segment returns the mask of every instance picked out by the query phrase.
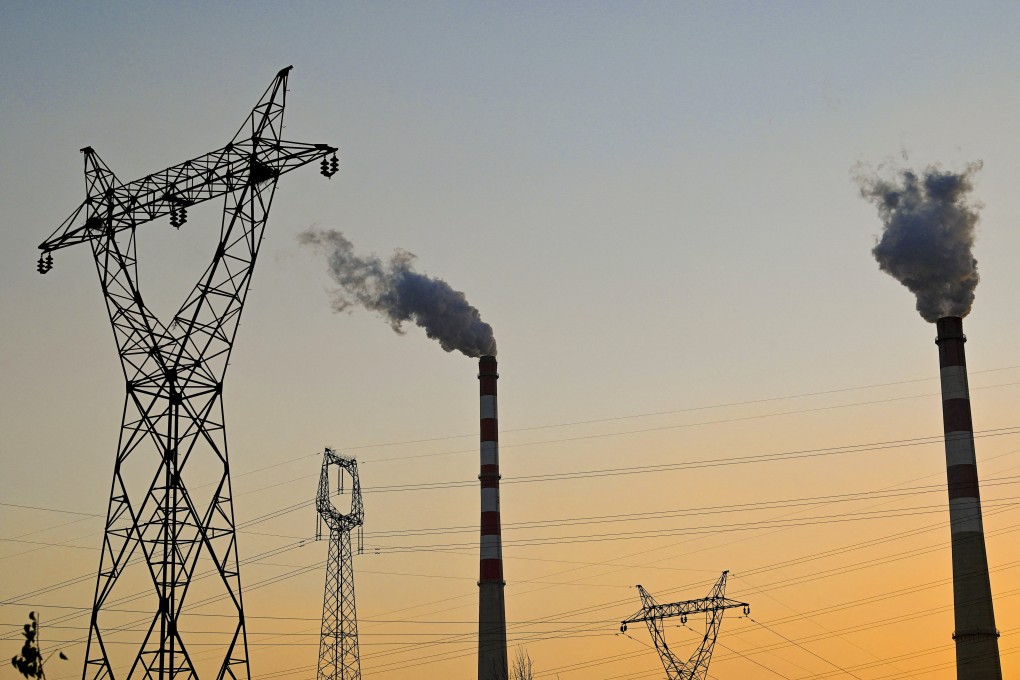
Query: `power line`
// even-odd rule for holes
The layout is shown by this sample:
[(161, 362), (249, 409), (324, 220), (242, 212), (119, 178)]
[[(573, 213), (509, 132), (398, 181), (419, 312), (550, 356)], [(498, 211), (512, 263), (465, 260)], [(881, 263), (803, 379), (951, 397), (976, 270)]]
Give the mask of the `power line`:
[[(838, 447), (789, 451), (776, 453), (713, 459), (628, 468), (613, 468), (513, 478), (504, 479), (504, 483), (528, 483), (561, 480), (571, 478), (598, 477), (680, 470), (695, 467), (742, 464), (798, 458), (855, 453), (941, 442), (941, 436), (924, 437), (864, 444), (855, 444)], [(285, 515), (308, 506), (307, 500), (274, 510), (248, 521), (238, 523), (237, 528), (241, 529)], [(375, 490), (412, 490), (445, 488), (472, 485), (471, 481), (458, 482), (442, 482), (392, 487), (379, 487)], [(975, 437), (1010, 435), (1020, 433), (1020, 426), (979, 431)]]
[[(527, 426), (518, 428), (502, 428), (503, 433), (519, 432), (575, 426), (693, 412), (819, 396), (887, 387), (939, 380), (937, 376), (905, 380), (786, 395), (665, 410), (557, 423)], [(471, 437), (477, 437), (477, 432), (464, 434), (441, 436), (389, 442), (354, 445), (339, 448), (345, 450), (356, 450), (423, 443)], [(1020, 365), (970, 371), (972, 375), (1018, 369)], [(916, 396), (939, 396), (937, 393)], [(251, 474), (261, 469), (243, 474)], [(300, 460), (305, 456), (291, 460)]]
[[(303, 507), (307, 504), (299, 504), (300, 507)], [(76, 514), (80, 514), (82, 513), (78, 513)], [(940, 441), (940, 436), (939, 439)]]
[[(740, 504), (701, 506), (623, 514), (565, 517), (521, 522), (503, 523), (504, 531), (517, 531), (527, 529), (556, 528), (599, 524), (640, 522), (710, 514), (715, 515), (822, 505), (857, 502), (878, 499), (890, 499), (944, 492), (944, 484), (937, 484), (886, 490), (852, 492), (840, 494), (786, 498)], [(410, 536), (443, 535), (476, 532), (477, 527), (466, 525), (437, 527), (421, 527), (364, 533), (369, 538), (390, 538)], [(51, 547), (99, 550), (94, 546), (84, 546), (62, 543), (0, 538), (0, 542), (26, 543)], [(1019, 476), (989, 477), (982, 483), (982, 489), (1014, 484), (1020, 479), (1020, 475)], [(247, 534), (295, 540), (311, 540), (310, 536), (243, 531)], [(987, 499), (991, 503), (997, 499)]]
[[(722, 643), (716, 642), (719, 646), (728, 651), (733, 655), (744, 659), (785, 680), (792, 680), (791, 678), (765, 665), (754, 659), (749, 655), (736, 650)], [(685, 627), (689, 630), (696, 633), (690, 626), (685, 624)]]
[[(549, 635), (553, 635), (555, 637), (559, 637), (563, 636), (558, 634), (562, 631), (556, 631), (551, 632), (547, 631), (543, 631), (541, 635), (546, 636), (542, 639), (547, 639)], [(768, 647), (757, 650), (751, 650), (747, 652), (748, 654), (760, 651), (765, 651), (775, 649), (775, 647)], [(456, 640), (450, 640), (446, 641), (443, 641), (443, 644), (455, 643), (459, 642)], [(536, 622), (520, 622), (525, 625), (532, 625)], [(260, 618), (293, 618), (291, 617), (257, 617)], [(946, 608), (940, 608), (932, 611), (938, 611)], [(884, 625), (889, 622), (882, 622), (884, 623), (879, 625)], [(922, 612), (922, 614), (926, 614), (930, 612)], [(590, 623), (586, 621), (578, 623)], [(527, 634), (524, 630), (520, 632)], [(561, 632), (574, 632), (572, 631), (563, 631)], [(458, 658), (456, 657), (445, 657), (448, 658)], [(393, 670), (398, 670), (398, 668), (394, 668)], [(459, 657), (464, 655), (458, 655)], [(444, 660), (443, 658), (438, 660)]]
[[(931, 377), (811, 392), (741, 401), (652, 412), (523, 427), (519, 428), (503, 428), (502, 433), (518, 432), (557, 428), (699, 411), (825, 395), (937, 380), (937, 377)], [(391, 442), (382, 442), (338, 447), (346, 451), (424, 443), (477, 436), (477, 432), (459, 435), (449, 435)], [(321, 455), (317, 452), (303, 455), (249, 471), (233, 474), (235, 479)], [(474, 452), (474, 448), (463, 450), (426, 454), (372, 461), (363, 461), (361, 465), (413, 458)], [(887, 400), (878, 400), (826, 407), (819, 410), (826, 410), (879, 403)], [(970, 375), (1011, 370), (1020, 366), (1009, 366), (970, 372)], [(811, 412), (807, 410), (749, 416), (745, 419)], [(1005, 384), (971, 388), (972, 391), (1016, 385), (1020, 383), (1005, 383)], [(937, 392), (894, 399), (899, 400), (938, 396)], [(721, 423), (728, 421), (708, 421), (689, 424), (683, 427)], [(550, 442), (535, 442), (517, 445), (504, 444), (503, 448)], [(614, 433), (600, 436), (616, 436)], [(554, 442), (566, 440), (548, 440)]]
[[(888, 449), (939, 443), (943, 442), (943, 435), (930, 435), (921, 437), (820, 448), (784, 451), (768, 454), (755, 454), (642, 466), (585, 470), (559, 473), (504, 478), (503, 484), (528, 483), (652, 473), (709, 467), (766, 462), (858, 453)], [(364, 487), (364, 492), (418, 491), (472, 486), (477, 482), (470, 480), (447, 482), (434, 482), (376, 487)], [(307, 502), (303, 501), (271, 512), (237, 525), (239, 529), (289, 513), (307, 506)], [(1009, 436), (1020, 433), (1020, 425), (976, 431), (975, 437)], [(33, 506), (33, 509), (81, 514), (71, 511)], [(261, 491), (298, 480), (284, 481), (256, 490)]]
[(92, 513), (87, 513), (75, 511), (28, 505), (0, 502), (0, 506), (41, 511), (67, 514), (78, 515), (88, 517), (103, 517), (103, 515)]
[[(938, 392), (917, 395), (865, 401), (838, 405), (785, 411), (705, 421), (590, 435), (532, 441), (513, 444), (503, 444), (501, 448), (520, 448), (555, 443), (563, 443), (629, 435), (689, 428), (708, 425), (723, 424), (784, 416), (828, 411), (851, 407), (895, 402), (921, 398), (940, 396)], [(464, 453), (472, 453), (475, 449), (459, 449), (459, 450), (385, 458), (386, 459), (364, 461), (363, 464), (373, 464)], [(971, 387), (971, 391), (990, 389), (1020, 385), (1020, 381), (976, 388)]]
[[(253, 584), (252, 589), (256, 587), (260, 587), (265, 582), (260, 582), (256, 584)], [(281, 580), (283, 579), (278, 577), (275, 579), (273, 579), (273, 581), (277, 580)], [(774, 587), (779, 584), (771, 584), (771, 587)], [(887, 560), (879, 561), (882, 562), (886, 562), (889, 560), (885, 559)], [(788, 560), (787, 563), (783, 566), (788, 566)], [(290, 577), (289, 575), (285, 575), (284, 577)], [(873, 542), (879, 542), (877, 541), (870, 541)], [(842, 571), (846, 571), (844, 570), (839, 570)], [(830, 553), (832, 552), (827, 552)], [(765, 586), (768, 587), (770, 586)]]

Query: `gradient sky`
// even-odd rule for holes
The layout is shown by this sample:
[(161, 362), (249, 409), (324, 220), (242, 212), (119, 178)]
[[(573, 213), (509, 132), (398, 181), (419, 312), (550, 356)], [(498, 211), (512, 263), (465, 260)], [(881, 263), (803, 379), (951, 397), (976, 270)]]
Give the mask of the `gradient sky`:
[[(1006, 2), (726, 2), (52, 3), (0, 3), (0, 208), (2, 247), (0, 439), (4, 472), (0, 492), (0, 635), (10, 656), (29, 610), (42, 611), (45, 647), (62, 642), (72, 661), (50, 666), (49, 680), (78, 677), (123, 400), (123, 381), (92, 261), (85, 247), (59, 251), (46, 278), (35, 273), (36, 247), (83, 199), (81, 147), (90, 145), (126, 181), (215, 149), (229, 140), (279, 68), (292, 64), (286, 137), (340, 147), (341, 171), (328, 182), (309, 167), (281, 179), (226, 382), (225, 399), (238, 524), (306, 501), (307, 505), (239, 532), (253, 677), (314, 678), (326, 543), (314, 543), (314, 494), (324, 445), (358, 457), (366, 494), (365, 554), (355, 558), (364, 678), (471, 678), (477, 598), (477, 366), (411, 329), (400, 337), (369, 312), (331, 313), (325, 261), (297, 244), (296, 234), (312, 226), (342, 230), (365, 254), (411, 250), (421, 271), (444, 278), (479, 308), (499, 340), (504, 542), (509, 643), (527, 647), (539, 679), (620, 680), (663, 676), (645, 630), (618, 635), (618, 622), (638, 609), (638, 582), (664, 601), (704, 597), (721, 570), (731, 569), (729, 595), (752, 603), (752, 619), (727, 616), (711, 670), (712, 678), (954, 678), (949, 541), (935, 330), (917, 315), (910, 293), (878, 269), (869, 252), (881, 224), (850, 178), (855, 167), (892, 163), (955, 169), (980, 158), (974, 198), (984, 204), (975, 253), (982, 279), (966, 328), (991, 574), (1005, 677), (1020, 675), (1020, 430), (1020, 305), (1020, 195), (1016, 129), (1020, 114), (1020, 5)], [(196, 206), (180, 232), (159, 221), (140, 231), (141, 284), (157, 313), (174, 311), (211, 256), (220, 206)], [(702, 633), (697, 620), (668, 632), (678, 656), (688, 654)], [(551, 481), (545, 476), (611, 469), (636, 472)]]

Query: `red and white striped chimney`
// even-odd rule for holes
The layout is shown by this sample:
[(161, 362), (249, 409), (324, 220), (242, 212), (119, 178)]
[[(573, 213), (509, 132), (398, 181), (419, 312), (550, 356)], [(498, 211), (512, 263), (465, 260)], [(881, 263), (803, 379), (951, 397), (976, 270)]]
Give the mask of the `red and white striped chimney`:
[(508, 674), (503, 568), (502, 558), (499, 488), (498, 423), (497, 414), (497, 363), (495, 357), (486, 355), (479, 359), (480, 401), (480, 479), (481, 499), (479, 595), (478, 671), (478, 680), (507, 680)]
[(937, 344), (939, 349), (952, 545), (952, 558), (957, 676), (958, 680), (1002, 680), (998, 647), (998, 633), (995, 624), (982, 519), (964, 345), (966, 339), (963, 333), (961, 317), (949, 316), (937, 320)]

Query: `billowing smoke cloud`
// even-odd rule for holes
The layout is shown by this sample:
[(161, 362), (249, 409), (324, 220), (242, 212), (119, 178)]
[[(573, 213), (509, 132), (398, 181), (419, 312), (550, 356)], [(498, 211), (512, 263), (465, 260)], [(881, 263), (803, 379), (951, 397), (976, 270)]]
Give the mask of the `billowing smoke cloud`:
[(898, 171), (898, 177), (892, 180), (858, 174), (857, 180), (862, 196), (876, 204), (885, 228), (872, 251), (881, 269), (893, 276), (916, 295), (918, 312), (930, 323), (944, 316), (966, 316), (971, 310), (979, 277), (972, 251), (980, 206), (969, 201), (973, 176), (982, 166), (981, 162), (970, 163), (960, 174), (931, 167), (919, 174), (909, 170)]
[(361, 257), (355, 255), (352, 243), (340, 232), (333, 230), (318, 231), (309, 229), (298, 236), (299, 243), (315, 247), (327, 254), (329, 273), (340, 287), (332, 291), (332, 306), (338, 312), (358, 306), (377, 312), (387, 320), (394, 331), (403, 335), (403, 323), (412, 321), (424, 329), (429, 338), (436, 339), (447, 352), (458, 350), (469, 357), (496, 354), (496, 345), (491, 326), (481, 320), (479, 311), (468, 303), (464, 294), (443, 281), (415, 272), (413, 266), (416, 255), (397, 249), (387, 263), (375, 256)]

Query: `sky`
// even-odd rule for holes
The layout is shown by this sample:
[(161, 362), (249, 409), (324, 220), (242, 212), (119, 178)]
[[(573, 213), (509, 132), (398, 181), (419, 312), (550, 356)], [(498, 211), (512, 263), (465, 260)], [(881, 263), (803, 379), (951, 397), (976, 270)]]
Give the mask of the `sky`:
[[(0, 492), (0, 641), (12, 656), (30, 610), (41, 615), (44, 650), (63, 649), (71, 660), (48, 665), (50, 680), (79, 677), (124, 396), (123, 380), (93, 263), (86, 247), (62, 249), (46, 277), (36, 274), (37, 247), (85, 197), (80, 148), (91, 145), (122, 180), (132, 180), (225, 145), (280, 68), (291, 65), (285, 137), (339, 147), (340, 172), (327, 181), (311, 166), (281, 177), (226, 379), (224, 396), (252, 677), (308, 679), (315, 675), (327, 542), (315, 540), (314, 499), (324, 446), (357, 457), (365, 502), (364, 554), (354, 557), (363, 677), (436, 679), (473, 676), (477, 599), (477, 364), (409, 328), (400, 336), (369, 310), (333, 313), (326, 261), (297, 240), (309, 228), (340, 230), (362, 255), (411, 251), (420, 270), (461, 290), (495, 331), (500, 360), (501, 494), (509, 645), (531, 655), (536, 678), (619, 680), (664, 676), (646, 631), (618, 624), (639, 609), (637, 583), (664, 602), (704, 597), (723, 570), (730, 570), (728, 595), (751, 604), (751, 614), (727, 613), (710, 671), (711, 678), (953, 678), (952, 590), (935, 330), (916, 313), (911, 293), (879, 270), (870, 253), (882, 224), (852, 179), (862, 169), (984, 166), (974, 177), (974, 200), (982, 205), (975, 249), (981, 279), (966, 327), (988, 553), (1005, 678), (1020, 674), (1020, 426), (1014, 406), (1020, 397), (1018, 229), (1020, 160), (1014, 148), (1020, 109), (1018, 5), (1006, 2), (717, 2), (43, 3), (0, 3), (0, 306), (0, 455), (4, 464)], [(139, 228), (140, 281), (149, 304), (161, 316), (172, 314), (212, 257), (220, 206), (214, 200), (194, 208), (179, 232), (165, 219)], [(700, 619), (667, 629), (671, 648), (685, 659), (702, 635)], [(223, 637), (209, 615), (208, 646)]]

